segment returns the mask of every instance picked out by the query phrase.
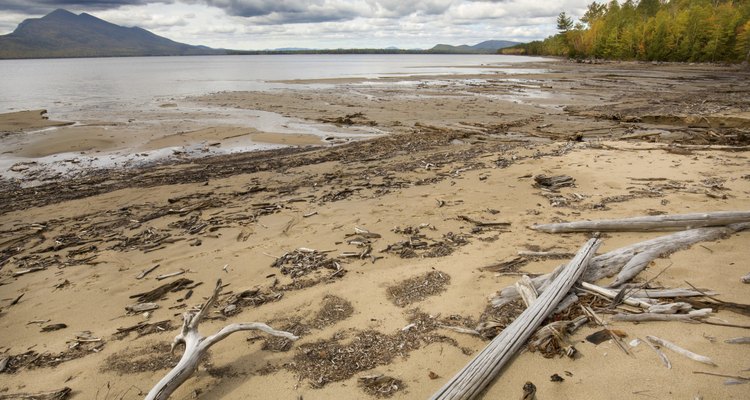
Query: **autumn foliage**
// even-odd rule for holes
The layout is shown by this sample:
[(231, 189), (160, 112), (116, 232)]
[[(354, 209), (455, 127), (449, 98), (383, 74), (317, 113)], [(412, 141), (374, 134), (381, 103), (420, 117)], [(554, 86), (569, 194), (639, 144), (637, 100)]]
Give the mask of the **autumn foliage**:
[(501, 50), (504, 54), (555, 55), (581, 59), (590, 58), (630, 60), (708, 62), (738, 62), (750, 59), (750, 0), (678, 0), (664, 1), (656, 0), (626, 1), (621, 4), (615, 0), (608, 3), (593, 3), (589, 5), (587, 11), (575, 25), (566, 22), (566, 13), (561, 13), (557, 20), (559, 33), (542, 41), (537, 41)]

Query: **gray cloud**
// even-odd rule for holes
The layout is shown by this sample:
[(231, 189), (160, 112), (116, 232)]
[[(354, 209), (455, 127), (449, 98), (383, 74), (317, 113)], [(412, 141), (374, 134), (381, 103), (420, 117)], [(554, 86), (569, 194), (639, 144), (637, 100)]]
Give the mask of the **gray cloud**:
[(0, 2), (0, 10), (12, 11), (30, 14), (44, 14), (59, 8), (78, 10), (104, 10), (117, 8), (128, 5), (141, 5), (160, 2), (162, 3), (171, 2), (171, 0), (4, 0)]
[(58, 8), (66, 8), (75, 13), (88, 12), (108, 21), (126, 26), (140, 26), (176, 40), (229, 48), (316, 47), (350, 47), (398, 45), (403, 48), (430, 47), (436, 43), (471, 44), (488, 39), (537, 39), (555, 33), (555, 17), (562, 10), (575, 17), (582, 15), (589, 0), (298, 0), (0, 0), (0, 34), (10, 31), (25, 18), (40, 16)]

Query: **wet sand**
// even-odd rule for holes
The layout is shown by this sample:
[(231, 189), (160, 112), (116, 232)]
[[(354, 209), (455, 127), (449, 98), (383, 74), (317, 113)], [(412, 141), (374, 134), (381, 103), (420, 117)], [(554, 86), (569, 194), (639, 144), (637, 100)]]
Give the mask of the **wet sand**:
[[(527, 76), (413, 77), (408, 84), (388, 80), (336, 82), (328, 89), (222, 93), (183, 100), (188, 103), (267, 111), (333, 126), (377, 128), (390, 134), (337, 146), (303, 147), (316, 141), (307, 135), (289, 139), (297, 148), (196, 158), (178, 156), (151, 166), (81, 172), (77, 177), (22, 188), (25, 179), (39, 179), (47, 173), (32, 165), (14, 181), (3, 181), (0, 226), (0, 359), (13, 356), (10, 370), (1, 372), (0, 394), (72, 387), (74, 398), (140, 398), (169, 368), (168, 344), (178, 332), (182, 312), (205, 301), (218, 277), (228, 286), (202, 332), (209, 335), (228, 323), (258, 321), (298, 333), (302, 338), (290, 347), (261, 339), (254, 333), (239, 333), (212, 347), (210, 358), (177, 392), (174, 398), (231, 399), (294, 398), (368, 398), (356, 379), (382, 372), (403, 382), (392, 398), (427, 398), (487, 344), (486, 339), (438, 327), (442, 324), (472, 328), (487, 318), (488, 297), (519, 278), (481, 269), (527, 250), (576, 251), (588, 234), (542, 234), (526, 228), (534, 223), (656, 214), (750, 209), (748, 148), (749, 73), (715, 66), (628, 64), (585, 65), (554, 63), (535, 65)], [(712, 358), (719, 367), (704, 366), (665, 350), (674, 367), (668, 370), (643, 342), (624, 355), (611, 340), (596, 346), (583, 339), (600, 328), (587, 325), (570, 338), (582, 357), (551, 359), (527, 351), (518, 356), (489, 387), (483, 398), (520, 397), (525, 381), (535, 382), (539, 399), (599, 398), (605, 389), (609, 398), (746, 398), (747, 385), (723, 385), (725, 378), (692, 373), (698, 371), (746, 376), (748, 345), (724, 343), (726, 339), (747, 335), (747, 329), (675, 322), (611, 322), (611, 327), (626, 332), (625, 343), (653, 334)], [(715, 242), (705, 242), (656, 261), (637, 278), (654, 286), (684, 287), (686, 282), (718, 292), (718, 299), (747, 304), (749, 286), (740, 282), (750, 256), (746, 231)], [(229, 141), (246, 135), (257, 141), (282, 139), (238, 125), (177, 133), (152, 132), (145, 149)], [(301, 247), (319, 250), (321, 259), (336, 259), (346, 272), (320, 267), (293, 277), (272, 263)], [(160, 295), (151, 314), (126, 314), (125, 307), (137, 302), (131, 296), (182, 278), (204, 284)], [(450, 279), (434, 283), (434, 292), (403, 307), (391, 288), (437, 271)], [(533, 175), (570, 175), (577, 183), (554, 194), (533, 186)], [(603, 252), (661, 234), (633, 232), (605, 234)], [(531, 260), (520, 269), (531, 274), (548, 272), (565, 260)], [(750, 326), (749, 317), (723, 310), (714, 316), (729, 323)], [(117, 329), (143, 323), (161, 323), (155, 329), (116, 335)], [(480, 228), (460, 216), (476, 220), (510, 222), (509, 228)], [(81, 351), (69, 347), (83, 330), (102, 342), (78, 342)], [(364, 228), (380, 236), (352, 241), (357, 228)], [(403, 249), (411, 236), (427, 243), (426, 248)], [(40, 333), (45, 325), (65, 323), (64, 329)], [(185, 274), (157, 281), (159, 275), (183, 270)], [(159, 264), (145, 279), (135, 279), (140, 272)], [(349, 257), (348, 252), (360, 253), (370, 245), (369, 256)], [(549, 381), (556, 372), (565, 382)]]

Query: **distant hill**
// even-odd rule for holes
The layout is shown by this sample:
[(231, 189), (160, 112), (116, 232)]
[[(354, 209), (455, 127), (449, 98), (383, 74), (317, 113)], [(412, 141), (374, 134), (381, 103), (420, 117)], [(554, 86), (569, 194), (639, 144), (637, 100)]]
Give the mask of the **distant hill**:
[(501, 49), (521, 44), (520, 42), (501, 40), (489, 40), (473, 45), (462, 45), (456, 46), (444, 44), (439, 44), (426, 51), (433, 53), (450, 53), (473, 54), (488, 54), (495, 53), (500, 49)]
[(0, 59), (17, 58), (89, 57), (132, 56), (159, 56), (227, 54), (226, 50), (213, 49), (205, 46), (194, 46), (173, 41), (137, 27), (123, 27), (100, 19), (85, 13), (77, 15), (65, 10), (59, 9), (41, 18), (28, 19), (19, 24), (15, 31), (7, 35), (0, 36)]

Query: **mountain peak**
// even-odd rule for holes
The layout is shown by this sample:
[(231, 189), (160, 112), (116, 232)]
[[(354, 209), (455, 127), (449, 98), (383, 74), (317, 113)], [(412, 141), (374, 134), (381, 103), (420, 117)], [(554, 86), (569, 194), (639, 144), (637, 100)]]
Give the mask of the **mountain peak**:
[(56, 9), (43, 17), (41, 19), (66, 19), (75, 18), (79, 16), (67, 10), (63, 9)]
[(20, 23), (14, 32), (0, 37), (0, 59), (7, 58), (89, 57), (134, 56), (196, 55), (219, 54), (226, 54), (226, 51), (212, 49), (202, 46), (194, 46), (176, 42), (154, 34), (144, 29), (119, 26), (85, 13), (78, 15), (63, 9), (58, 9), (41, 18), (28, 19)]

